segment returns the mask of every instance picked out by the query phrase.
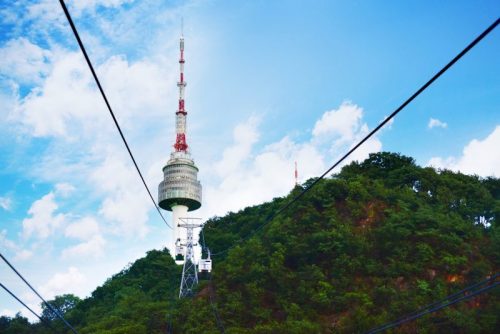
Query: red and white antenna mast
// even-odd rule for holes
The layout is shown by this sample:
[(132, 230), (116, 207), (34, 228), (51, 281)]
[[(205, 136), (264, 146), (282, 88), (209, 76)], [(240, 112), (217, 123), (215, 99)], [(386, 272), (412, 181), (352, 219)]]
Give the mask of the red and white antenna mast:
[(180, 79), (177, 85), (179, 88), (179, 96), (178, 109), (176, 113), (176, 141), (174, 147), (177, 152), (187, 152), (188, 146), (186, 140), (186, 117), (187, 113), (185, 109), (184, 91), (187, 83), (184, 80), (184, 46), (183, 27), (181, 28), (180, 47), (180, 57), (179, 61), (180, 67)]
[(299, 185), (298, 184), (298, 174), (297, 163), (295, 160), (295, 170), (294, 174), (295, 178), (295, 186)]

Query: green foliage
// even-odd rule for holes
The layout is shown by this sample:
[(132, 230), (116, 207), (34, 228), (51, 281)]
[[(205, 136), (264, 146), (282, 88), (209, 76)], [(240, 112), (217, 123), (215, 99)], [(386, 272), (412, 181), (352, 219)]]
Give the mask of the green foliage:
[[(64, 295), (58, 296), (53, 300), (49, 300), (48, 302), (56, 312), (60, 315), (64, 316), (70, 311), (76, 307), (81, 300), (78, 297), (71, 294), (66, 294)], [(42, 312), (41, 317), (47, 321), (51, 321), (57, 319), (57, 314), (55, 313), (48, 307), (44, 304), (41, 304), (42, 308)]]
[[(215, 260), (214, 282), (218, 292), (219, 310), (229, 329), (236, 333), (280, 331), (282, 326), (293, 319), (318, 324), (320, 332), (362, 332), (452, 293), (497, 271), (500, 251), (500, 234), (497, 228), (499, 183), (494, 179), (481, 179), (463, 174), (418, 167), (413, 159), (396, 154), (383, 152), (371, 155), (366, 161), (349, 165), (331, 179), (321, 181), (300, 201), (250, 240), (231, 250), (223, 257)], [(205, 233), (207, 243), (215, 253), (225, 249), (265, 221), (268, 213), (276, 210), (315, 180), (311, 178), (301, 187), (296, 187), (288, 197), (210, 220)], [(479, 329), (490, 328), (494, 313), (479, 317), (476, 311), (471, 316)], [(415, 323), (419, 332), (442, 332), (440, 326), (432, 321)], [(466, 325), (445, 314), (450, 330)], [(480, 217), (491, 223), (489, 227), (479, 223)], [(459, 312), (468, 307), (465, 303), (454, 308)]]
[(20, 315), (18, 312), (15, 317), (11, 318), (3, 316), (0, 317), (0, 333), (5, 334), (28, 334), (32, 333), (30, 327), (28, 320)]
[[(153, 251), (111, 278), (88, 298), (80, 301), (66, 295), (57, 297), (54, 302), (81, 333), (164, 333), (170, 320), (176, 333), (219, 333), (209, 298), (213, 290), (215, 303), (227, 333), (358, 333), (363, 332), (459, 290), (498, 271), (500, 266), (500, 180), (493, 178), (484, 179), (451, 172), (418, 167), (413, 159), (397, 154), (383, 152), (372, 155), (361, 163), (351, 163), (330, 179), (322, 180), (298, 202), (245, 242), (239, 242), (266, 221), (268, 217), (315, 180), (308, 180), (304, 185), (295, 187), (288, 196), (209, 220), (205, 228), (206, 243), (215, 254), (238, 242), (236, 247), (214, 259), (214, 269), (211, 282), (200, 284), (198, 293), (193, 299), (177, 300), (176, 295), (180, 272), (167, 251)], [(462, 303), (403, 326), (393, 332), (446, 333), (491, 333), (500, 328), (500, 293), (497, 289), (470, 302)], [(0, 333), (52, 333), (41, 324), (29, 325), (21, 316), (14, 318), (0, 317)], [(53, 326), (65, 334), (60, 322), (48, 316)]]

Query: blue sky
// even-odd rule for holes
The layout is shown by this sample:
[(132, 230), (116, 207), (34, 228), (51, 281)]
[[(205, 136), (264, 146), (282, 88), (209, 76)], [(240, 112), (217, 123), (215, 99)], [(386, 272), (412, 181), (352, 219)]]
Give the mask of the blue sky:
[[(391, 112), (499, 16), (499, 1), (308, 1), (170, 1), (80, 0), (67, 3), (128, 141), (154, 195), (174, 140), (174, 114), (177, 102), (178, 46), (181, 16), (185, 21), (188, 128), (188, 144), (199, 168), (204, 191), (203, 207), (195, 215), (207, 218), (286, 194), (293, 185), (293, 162), (298, 161), (300, 180), (321, 174), (341, 154)], [(161, 222), (144, 191), (93, 82), (57, 1), (42, 0), (0, 3), (0, 215), (0, 250), (48, 299), (60, 293), (75, 293), (83, 298), (105, 279), (150, 249), (171, 245), (173, 234)], [(500, 62), (500, 35), (498, 28), (399, 115), (396, 120), (363, 146), (354, 158), (363, 159), (370, 151), (389, 150), (416, 157), (418, 164), (458, 170), (471, 174), (500, 177)], [(0, 280), (34, 307), (39, 303), (12, 274), (6, 266), (0, 265)], [(0, 290), (0, 314), (13, 315), (22, 308)]]

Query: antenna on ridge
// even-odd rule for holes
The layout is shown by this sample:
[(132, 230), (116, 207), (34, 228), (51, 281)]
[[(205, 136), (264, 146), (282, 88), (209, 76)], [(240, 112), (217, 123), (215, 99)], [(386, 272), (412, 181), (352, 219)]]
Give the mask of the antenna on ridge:
[(295, 186), (299, 185), (298, 184), (298, 174), (297, 163), (295, 160), (295, 174), (294, 172), (295, 180)]

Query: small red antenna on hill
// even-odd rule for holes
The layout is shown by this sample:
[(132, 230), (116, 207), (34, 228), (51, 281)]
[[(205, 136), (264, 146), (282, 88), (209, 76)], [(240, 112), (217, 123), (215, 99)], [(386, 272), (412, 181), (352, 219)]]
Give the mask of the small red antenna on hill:
[(297, 163), (295, 160), (295, 174), (294, 172), (295, 180), (295, 186), (299, 185), (298, 184), (298, 174)]

